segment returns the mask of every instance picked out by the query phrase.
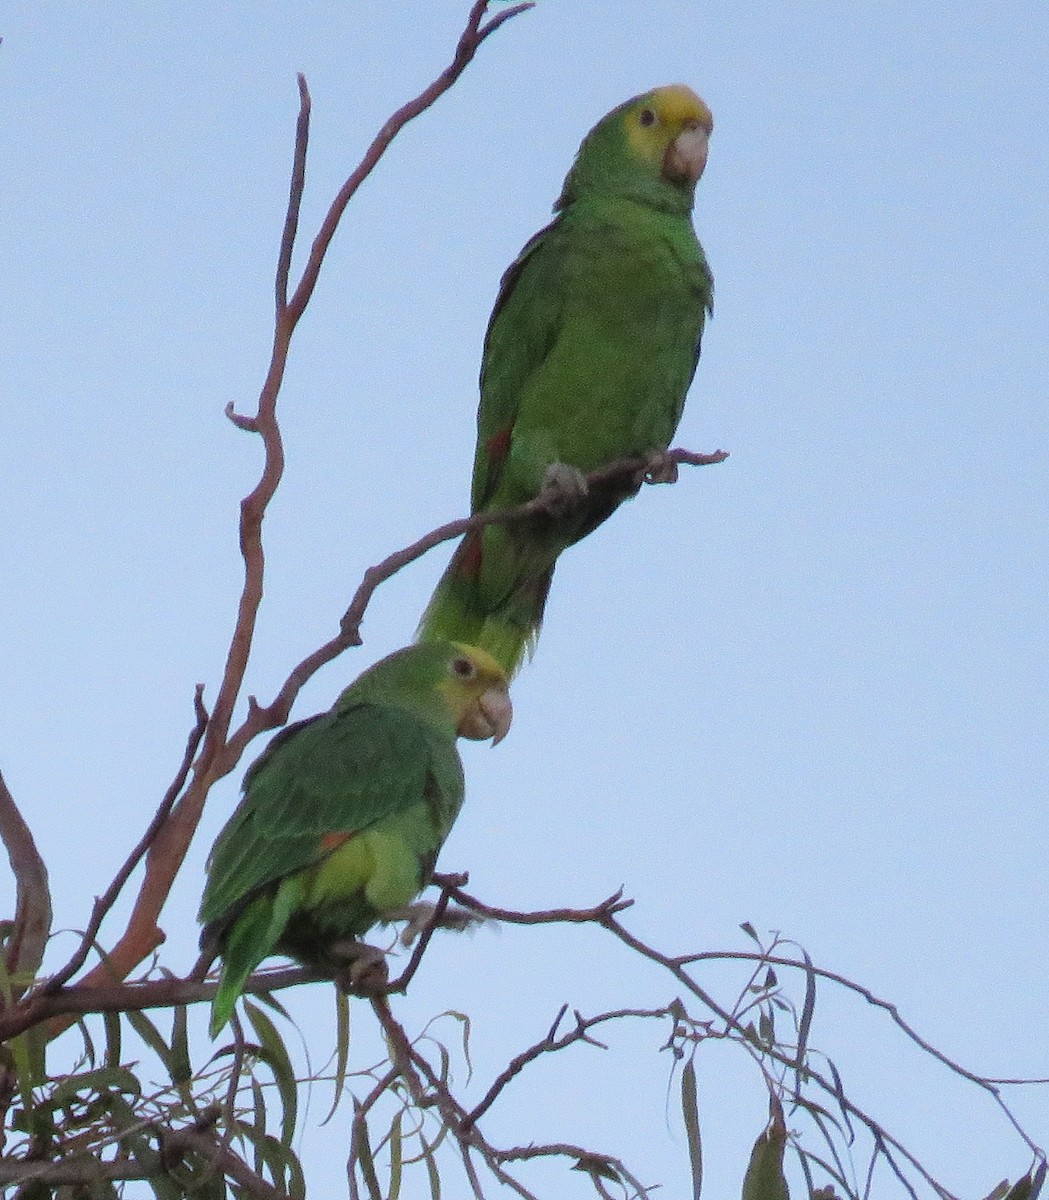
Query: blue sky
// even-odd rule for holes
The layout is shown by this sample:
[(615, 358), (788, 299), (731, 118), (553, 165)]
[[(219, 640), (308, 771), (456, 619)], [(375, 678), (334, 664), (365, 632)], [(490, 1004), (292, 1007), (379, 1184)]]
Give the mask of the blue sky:
[[(542, 0), (489, 41), (456, 89), (404, 133), (348, 210), (293, 350), (280, 407), (289, 466), (266, 523), (269, 578), (247, 690), (268, 699), (297, 659), (329, 636), (366, 566), (466, 507), (480, 345), (500, 273), (547, 216), (581, 136), (612, 105), (653, 85), (687, 81), (711, 103), (716, 126), (695, 220), (716, 276), (716, 309), (677, 442), (732, 457), (643, 494), (559, 564), (540, 649), (515, 686), (516, 728), (497, 751), (467, 746), (468, 803), (441, 860), (490, 902), (526, 908), (593, 903), (622, 884), (637, 901), (631, 926), (669, 951), (744, 947), (739, 921), (797, 939), (816, 960), (891, 998), (926, 1037), (979, 1072), (1049, 1076), (1045, 1014), (1047, 727), (1047, 359), (1049, 18), (1037, 3), (812, 5)], [(250, 411), (267, 365), (273, 269), (287, 190), (298, 69), (306, 73), (315, 103), (301, 246), (376, 128), (445, 65), (468, 5), (445, 0), (425, 5), (7, 5), (0, 30), (0, 208), (5, 286), (0, 294), (0, 671), (8, 698), (0, 723), (0, 764), (51, 865), (58, 926), (78, 926), (151, 814), (180, 756), (198, 679), (215, 695), (239, 588), (236, 505), (259, 469), (259, 446), (222, 417), (227, 400)], [(409, 1022), (457, 1006), (477, 1013), (475, 1062), (490, 1068), (544, 1033), (557, 1008), (667, 1002), (675, 989), (593, 935), (498, 931), (441, 943), (402, 1010)], [(812, 1041), (833, 1056), (858, 1100), (921, 1152), (955, 1191), (980, 1195), (1027, 1168), (1022, 1148), (987, 1103), (902, 1047), (874, 1012), (822, 990)], [(684, 1137), (664, 1112), (666, 1065), (651, 1046), (626, 1039), (618, 1056), (580, 1053), (565, 1077), (521, 1084), (496, 1135), (522, 1141), (559, 1132), (621, 1153), (670, 1197), (686, 1186)], [(765, 1108), (759, 1079), (721, 1046), (698, 1057), (711, 1195), (733, 1194)], [(299, 698), (297, 716), (321, 709), (367, 663), (409, 640), (446, 555), (438, 550), (381, 589), (364, 623), (365, 646), (322, 671)], [(219, 786), (166, 916), (166, 965), (189, 966), (204, 854), (236, 797), (237, 776)], [(303, 1151), (339, 1187), (344, 1151), (312, 1129)], [(1045, 1090), (1012, 1095), (1033, 1136), (1049, 1140)], [(330, 1022), (327, 988), (289, 1001), (304, 1021)], [(583, 1182), (556, 1176), (553, 1194), (584, 1195)]]

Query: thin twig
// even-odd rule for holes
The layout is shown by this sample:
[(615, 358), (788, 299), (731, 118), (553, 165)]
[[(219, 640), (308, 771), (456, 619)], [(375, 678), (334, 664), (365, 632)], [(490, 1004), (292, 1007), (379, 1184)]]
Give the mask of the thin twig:
[(880, 997), (866, 987), (837, 972), (784, 956), (747, 951), (705, 951), (678, 957), (672, 961), (684, 965), (702, 961), (748, 961), (798, 969), (834, 983), (861, 996), (867, 1003), (886, 1012), (895, 1025), (919, 1048), (954, 1073), (989, 1093), (1003, 1114), (1033, 1153), (1039, 1155), (1043, 1152), (1026, 1133), (1002, 1098), (1000, 1088), (1006, 1084), (1047, 1083), (1047, 1079), (998, 1079), (977, 1074), (946, 1054), (921, 1035), (902, 1017), (896, 1004)]
[(373, 170), (394, 139), (409, 122), (424, 112), (452, 87), (472, 60), (483, 41), (508, 20), (534, 6), (533, 2), (518, 4), (504, 11), (482, 26), (481, 22), (488, 6), (487, 0), (477, 0), (472, 7), (452, 61), (439, 76), (420, 93), (393, 113), (376, 135), (357, 166), (344, 183), (329, 209), (314, 241), (301, 279), (288, 305), (288, 317), (294, 326), (309, 301), (317, 281), (325, 255), (347, 205), (362, 183)]
[(492, 1106), (509, 1083), (528, 1065), (542, 1055), (559, 1051), (577, 1042), (584, 1042), (602, 1048), (606, 1048), (590, 1036), (590, 1030), (596, 1026), (611, 1021), (633, 1018), (638, 1019), (662, 1019), (675, 1016), (670, 1008), (652, 1009), (625, 1008), (606, 1012), (590, 1018), (583, 1018), (578, 1011), (574, 1013), (576, 1022), (573, 1029), (557, 1038), (556, 1031), (567, 1008), (564, 1004), (546, 1037), (514, 1056), (495, 1079), (482, 1099), (465, 1117), (461, 1127), (468, 1128), (476, 1123)]
[(131, 852), (107, 889), (94, 903), (90, 919), (77, 949), (68, 962), (45, 982), (42, 991), (52, 995), (63, 987), (83, 965), (94, 943), (103, 920), (112, 907), (130, 876), (150, 847), (168, 817), (185, 782), (208, 721), (208, 714), (203, 704), (203, 684), (197, 684), (194, 694), (195, 723), (188, 736), (186, 746), (178, 769), (145, 833)]
[(301, 72), (297, 76), (300, 101), (299, 115), (297, 120), (295, 146), (289, 198), (282, 235), (275, 281), (275, 310), (278, 324), (282, 318), (287, 307), (288, 280), (305, 184), (305, 173), (308, 144), (311, 100), (305, 76)]
[[(442, 888), (441, 894), (430, 916), (418, 936), (409, 961), (401, 975), (387, 985), (386, 991), (391, 994), (404, 992), (417, 970), (434, 933), (440, 925), (451, 899), (451, 894), (447, 888)], [(451, 877), (464, 883), (469, 879), (465, 873)]]

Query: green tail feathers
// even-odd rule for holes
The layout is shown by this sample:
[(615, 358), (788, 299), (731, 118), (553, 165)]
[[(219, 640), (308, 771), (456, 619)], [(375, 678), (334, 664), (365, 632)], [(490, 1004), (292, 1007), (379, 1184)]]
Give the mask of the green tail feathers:
[(226, 931), (222, 953), (222, 967), (217, 991), (212, 1003), (210, 1034), (214, 1039), (230, 1020), (245, 984), (260, 963), (274, 951), (302, 894), (302, 872), (284, 879), (275, 894), (261, 893), (246, 906)]
[(458, 546), (425, 611), (416, 635), (417, 642), (452, 641), (480, 647), (493, 656), (510, 678), (517, 674), (526, 655), (533, 653), (537, 642), (554, 570), (553, 562), (537, 571), (507, 570), (503, 576), (507, 583), (500, 587), (493, 586), (491, 570), (482, 570), (482, 543), (479, 536), (468, 534)]

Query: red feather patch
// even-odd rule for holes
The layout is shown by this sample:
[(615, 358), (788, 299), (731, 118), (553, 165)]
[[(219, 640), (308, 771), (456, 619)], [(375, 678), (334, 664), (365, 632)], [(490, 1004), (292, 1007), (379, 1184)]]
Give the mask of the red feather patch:
[(481, 567), (483, 552), (483, 544), (481, 530), (474, 530), (465, 535), (456, 556), (456, 574), (473, 579), (479, 575)]
[(490, 464), (495, 468), (501, 468), (509, 452), (512, 432), (511, 426), (489, 437), (485, 443), (485, 448)]

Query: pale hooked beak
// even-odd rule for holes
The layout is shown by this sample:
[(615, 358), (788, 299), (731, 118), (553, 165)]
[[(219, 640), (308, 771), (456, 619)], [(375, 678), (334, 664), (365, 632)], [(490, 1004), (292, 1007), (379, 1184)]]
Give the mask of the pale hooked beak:
[(470, 740), (486, 740), (491, 738), (493, 746), (497, 744), (505, 737), (511, 726), (513, 711), (509, 694), (505, 687), (492, 687), (485, 691), (479, 698), (475, 706), (465, 715), (458, 728), (459, 735)]
[(702, 175), (706, 165), (708, 155), (709, 137), (707, 130), (698, 124), (683, 130), (668, 147), (663, 160), (663, 175), (672, 182), (695, 184)]

